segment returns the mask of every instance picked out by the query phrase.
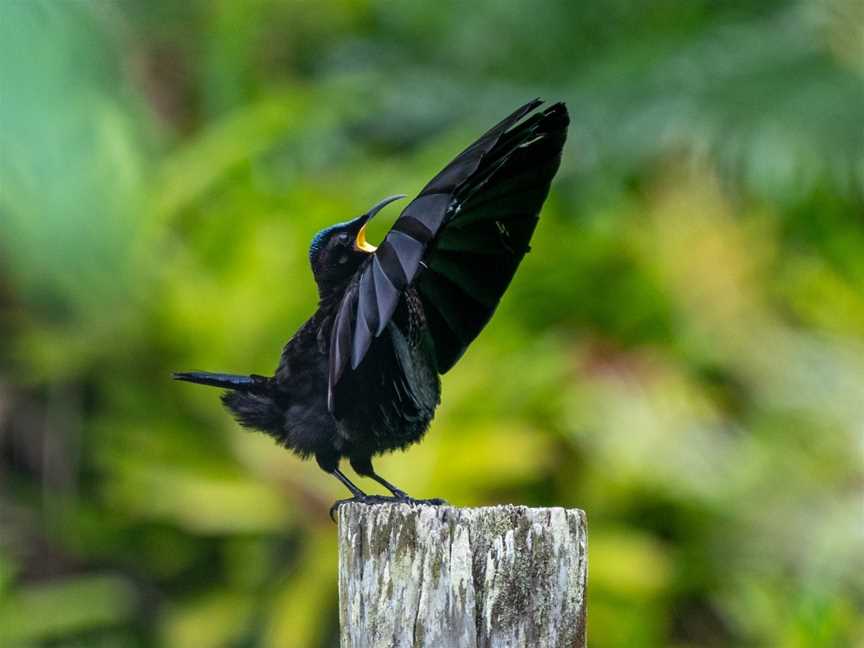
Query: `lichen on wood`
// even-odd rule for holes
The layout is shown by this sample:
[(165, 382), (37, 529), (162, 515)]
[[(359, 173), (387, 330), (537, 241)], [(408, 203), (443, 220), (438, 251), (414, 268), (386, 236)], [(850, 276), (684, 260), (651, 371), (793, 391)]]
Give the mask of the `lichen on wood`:
[(581, 647), (585, 645), (586, 533), (584, 512), (559, 508), (534, 509), (520, 506), (505, 506), (471, 509), (431, 506), (346, 504), (339, 509), (340, 618), (343, 648), (443, 647), (488, 648), (528, 646), (559, 647)]

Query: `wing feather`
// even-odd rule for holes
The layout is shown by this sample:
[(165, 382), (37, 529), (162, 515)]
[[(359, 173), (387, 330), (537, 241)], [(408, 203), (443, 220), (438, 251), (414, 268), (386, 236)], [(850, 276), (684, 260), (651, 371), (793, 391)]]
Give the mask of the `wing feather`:
[(383, 268), (380, 259), (377, 257), (373, 259), (372, 266), (376, 295), (377, 306), (379, 310), (379, 321), (376, 330), (376, 335), (380, 335), (387, 321), (380, 317), (380, 313), (394, 312), (402, 293), (396, 287), (393, 282)]
[(387, 237), (389, 243), (391, 244), (403, 270), (404, 274), (410, 281), (415, 276), (425, 249), (425, 245), (412, 237), (399, 231), (391, 230)]
[(329, 407), (335, 415), (334, 388), (348, 366), (355, 371), (367, 355), (374, 339), (385, 330), (407, 286), (417, 286), (434, 346), (439, 372), (447, 372), (488, 322), (528, 248), (552, 179), (557, 170), (569, 120), (565, 106), (559, 103), (527, 116), (543, 102), (534, 100), (517, 109), (470, 145), (428, 183), (415, 200), (408, 204), (370, 260), (362, 266), (352, 287), (347, 290), (333, 325), (330, 354)]

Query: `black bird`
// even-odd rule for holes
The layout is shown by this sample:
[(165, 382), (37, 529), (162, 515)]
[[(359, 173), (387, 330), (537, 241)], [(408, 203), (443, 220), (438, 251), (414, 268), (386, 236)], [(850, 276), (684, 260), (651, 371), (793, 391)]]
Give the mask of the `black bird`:
[[(559, 163), (570, 118), (563, 102), (536, 111), (543, 102), (535, 100), (523, 106), (485, 133), (435, 176), (405, 209), (377, 249), (366, 241), (366, 224), (382, 207), (404, 196), (385, 198), (365, 214), (317, 233), (310, 247), (310, 262), (319, 293), (318, 309), (285, 346), (274, 376), (186, 372), (173, 374), (176, 379), (223, 388), (222, 401), (242, 425), (263, 431), (303, 458), (314, 455), (320, 467), (340, 480), (351, 492), (349, 500), (373, 503), (415, 501), (374, 472), (371, 457), (418, 442), (426, 432), (440, 399), (440, 376), (451, 368), (489, 320), (525, 253)], [(339, 461), (346, 456), (357, 473), (375, 480), (392, 492), (392, 497), (367, 496), (339, 470)]]

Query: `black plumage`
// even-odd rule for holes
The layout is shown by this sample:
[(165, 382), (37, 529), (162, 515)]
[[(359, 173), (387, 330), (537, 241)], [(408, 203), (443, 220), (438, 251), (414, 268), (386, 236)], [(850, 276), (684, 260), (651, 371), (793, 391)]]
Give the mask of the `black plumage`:
[[(535, 100), (517, 109), (457, 156), (407, 205), (379, 247), (370, 246), (365, 239), (366, 224), (382, 207), (403, 196), (390, 197), (355, 219), (329, 227), (316, 235), (310, 249), (310, 261), (319, 292), (319, 308), (285, 346), (274, 376), (243, 376), (202, 372), (176, 373), (176, 379), (227, 389), (221, 400), (242, 425), (266, 432), (303, 458), (314, 455), (320, 467), (345, 483), (355, 499), (373, 502), (410, 501), (406, 494), (376, 474), (370, 461), (374, 455), (411, 445), (424, 435), (440, 401), (440, 375), (449, 370), (488, 322), (526, 252), (552, 179), (558, 168), (569, 119), (562, 102), (537, 111), (542, 102)], [(339, 460), (347, 457), (356, 473), (377, 480), (394, 494), (387, 498), (367, 496), (339, 470)]]

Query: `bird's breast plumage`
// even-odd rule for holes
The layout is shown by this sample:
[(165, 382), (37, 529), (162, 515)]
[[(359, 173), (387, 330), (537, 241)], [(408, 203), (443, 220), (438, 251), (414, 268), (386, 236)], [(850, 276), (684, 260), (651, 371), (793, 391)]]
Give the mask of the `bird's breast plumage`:
[(404, 447), (418, 440), (425, 432), (440, 400), (440, 382), (435, 364), (434, 349), (426, 328), (423, 305), (413, 287), (405, 292), (392, 319), (380, 336), (374, 338), (370, 351), (359, 366), (344, 378), (337, 386), (338, 409), (334, 413), (339, 434), (360, 454), (378, 454), (385, 451)]

